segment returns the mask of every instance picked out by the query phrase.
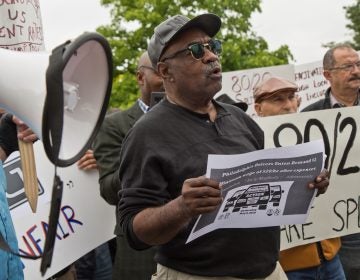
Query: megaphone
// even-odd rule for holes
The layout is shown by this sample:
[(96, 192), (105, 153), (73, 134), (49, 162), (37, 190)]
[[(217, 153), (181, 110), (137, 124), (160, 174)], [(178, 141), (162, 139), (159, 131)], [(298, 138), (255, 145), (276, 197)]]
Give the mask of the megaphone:
[(64, 167), (71, 165), (81, 158), (92, 142), (104, 118), (110, 97), (112, 82), (112, 58), (111, 49), (106, 39), (97, 33), (85, 33), (80, 36), (57, 47), (51, 52), (17, 52), (0, 48), (0, 107), (15, 115), (26, 123), (37, 135), (43, 142), (45, 151), (50, 161), (57, 166)]

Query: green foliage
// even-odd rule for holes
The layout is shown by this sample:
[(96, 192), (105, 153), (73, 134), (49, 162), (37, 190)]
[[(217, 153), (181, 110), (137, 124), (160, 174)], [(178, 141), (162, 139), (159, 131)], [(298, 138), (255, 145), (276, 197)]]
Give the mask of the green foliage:
[(353, 36), (352, 40), (342, 41), (344, 42), (338, 42), (332, 41), (322, 45), (323, 47), (327, 48), (331, 48), (340, 43), (345, 43), (349, 44), (356, 50), (360, 50), (360, 0), (356, 0), (356, 3), (353, 5), (342, 7), (344, 8), (346, 17), (351, 23), (350, 23), (345, 26), (353, 31)]
[(350, 29), (354, 32), (353, 40), (352, 44), (356, 50), (360, 50), (360, 0), (357, 0), (355, 4), (347, 7), (345, 7), (346, 14), (346, 18), (350, 20), (352, 22), (348, 24), (345, 26)]
[(165, 0), (101, 0), (101, 4), (110, 8), (112, 20), (110, 25), (98, 27), (97, 31), (105, 36), (111, 44), (114, 58), (114, 80), (112, 94), (110, 103), (112, 107), (127, 108), (137, 99), (138, 93), (135, 77), (137, 59), (142, 52), (146, 50), (148, 41), (153, 33), (154, 27), (167, 18), (176, 14), (182, 14), (191, 18), (204, 12), (210, 12), (219, 15), (222, 20), (222, 27), (220, 32), (217, 36), (223, 43), (222, 65), (224, 71), (230, 71), (275, 65), (288, 64), (289, 60), (293, 58), (288, 46), (282, 46), (274, 51), (269, 51), (266, 41), (262, 38), (255, 35), (251, 30), (250, 16), (256, 11), (261, 12), (260, 4), (262, 0), (175, 0), (171, 1)]

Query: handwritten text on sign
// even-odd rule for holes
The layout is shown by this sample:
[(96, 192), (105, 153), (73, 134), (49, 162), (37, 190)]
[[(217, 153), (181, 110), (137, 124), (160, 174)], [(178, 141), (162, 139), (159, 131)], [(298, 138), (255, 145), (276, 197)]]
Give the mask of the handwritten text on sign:
[(360, 138), (357, 128), (360, 124), (360, 112), (358, 107), (334, 109), (272, 117), (260, 118), (255, 119), (265, 132), (266, 142), (266, 147), (276, 147), (293, 145), (317, 139), (323, 139), (327, 156), (325, 166), (331, 173), (330, 185), (326, 194), (317, 197), (307, 222), (303, 225), (297, 225), (287, 226), (282, 229), (282, 249), (309, 243), (328, 238), (360, 232), (359, 215), (359, 205), (360, 190), (358, 183), (360, 179)]
[(38, 51), (43, 50), (43, 32), (41, 20), (39, 0), (21, 0), (13, 1), (0, 0), (0, 47), (7, 49), (18, 51)]

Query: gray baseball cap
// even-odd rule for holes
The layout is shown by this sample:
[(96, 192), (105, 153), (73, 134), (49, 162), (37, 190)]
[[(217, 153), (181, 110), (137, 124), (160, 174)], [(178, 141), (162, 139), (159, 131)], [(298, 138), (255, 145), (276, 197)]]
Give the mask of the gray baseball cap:
[(148, 45), (148, 53), (152, 64), (155, 69), (157, 69), (157, 64), (163, 52), (166, 47), (175, 37), (177, 35), (187, 29), (194, 27), (199, 28), (205, 32), (208, 36), (212, 37), (218, 32), (221, 26), (221, 20), (216, 14), (207, 13), (195, 17), (192, 19), (182, 15), (176, 15), (164, 21), (155, 27), (153, 36), (152, 36)]

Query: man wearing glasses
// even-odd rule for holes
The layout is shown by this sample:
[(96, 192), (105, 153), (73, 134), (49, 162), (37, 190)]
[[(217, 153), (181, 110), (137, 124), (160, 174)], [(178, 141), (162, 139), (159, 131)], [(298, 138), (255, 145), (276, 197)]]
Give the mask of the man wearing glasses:
[[(325, 98), (318, 101), (308, 106), (301, 111), (310, 111), (344, 107), (353, 106), (359, 106), (360, 90), (360, 59), (359, 55), (350, 45), (344, 44), (339, 44), (328, 50), (324, 56), (323, 61), (323, 73), (326, 79), (329, 81), (330, 85), (325, 94)], [(360, 280), (360, 234), (352, 234), (341, 238), (342, 246), (339, 252), (340, 258), (346, 275), (346, 279), (351, 280)]]
[[(198, 215), (216, 210), (222, 204), (221, 187), (218, 182), (205, 177), (208, 154), (237, 154), (262, 149), (264, 145), (264, 134), (256, 123), (238, 107), (216, 101), (212, 99), (222, 86), (221, 64), (219, 57), (221, 50), (221, 42), (213, 38), (220, 29), (221, 21), (219, 17), (213, 14), (203, 14), (192, 19), (179, 15), (173, 16), (157, 26), (148, 46), (148, 52), (153, 66), (163, 79), (166, 96), (162, 101), (139, 120), (124, 140), (120, 158), (119, 174), (122, 188), (118, 214), (120, 223), (130, 245), (139, 250), (154, 246), (158, 247), (155, 257), (157, 264), (157, 272), (151, 280), (198, 280), (215, 279), (219, 280), (244, 279), (287, 279), (285, 274), (278, 263), (280, 227), (218, 229), (185, 244)], [(328, 181), (322, 176), (317, 183), (313, 183), (322, 193)]]
[(350, 45), (344, 44), (339, 44), (328, 50), (324, 56), (323, 61), (323, 76), (329, 81), (330, 85), (325, 94), (325, 98), (318, 101), (308, 106), (301, 111), (311, 111), (359, 105), (360, 72), (360, 60), (359, 55)]

